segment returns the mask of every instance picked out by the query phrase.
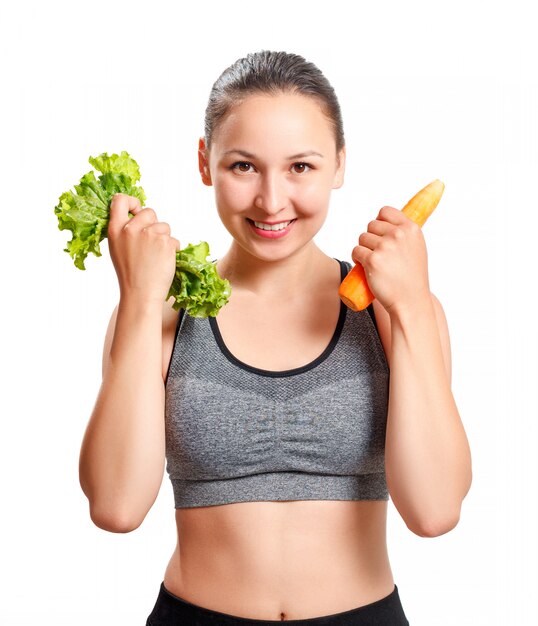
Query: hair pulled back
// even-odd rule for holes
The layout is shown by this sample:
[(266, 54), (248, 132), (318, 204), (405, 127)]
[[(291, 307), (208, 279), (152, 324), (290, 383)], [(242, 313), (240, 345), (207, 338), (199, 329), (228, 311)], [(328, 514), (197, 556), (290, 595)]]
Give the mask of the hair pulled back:
[(240, 103), (249, 96), (255, 94), (263, 94), (276, 95), (280, 93), (295, 93), (315, 99), (333, 127), (337, 153), (345, 144), (341, 111), (334, 89), (316, 65), (307, 61), (301, 55), (279, 51), (261, 50), (239, 59), (226, 69), (213, 84), (206, 109), (204, 126), (206, 149), (210, 149), (213, 135), (219, 124), (233, 106)]

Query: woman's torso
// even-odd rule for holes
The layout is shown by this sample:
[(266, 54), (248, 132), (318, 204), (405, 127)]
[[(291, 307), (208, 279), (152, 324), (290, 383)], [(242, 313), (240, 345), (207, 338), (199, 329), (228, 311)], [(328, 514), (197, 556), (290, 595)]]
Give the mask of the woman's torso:
[[(242, 502), (215, 506), (176, 509), (177, 543), (165, 573), (164, 584), (168, 591), (190, 602), (213, 610), (253, 619), (304, 619), (345, 611), (382, 599), (394, 590), (394, 582), (387, 553), (386, 536), (387, 500), (346, 501), (328, 500)], [(340, 301), (337, 291), (341, 278), (339, 265), (330, 258), (313, 302), (288, 302), (279, 309), (277, 303), (268, 303), (236, 291), (227, 306), (219, 311), (218, 326), (224, 342), (231, 353), (245, 363), (263, 369), (280, 371), (296, 368), (311, 362), (323, 352), (334, 333), (340, 310)], [(169, 304), (165, 308), (163, 323), (163, 373), (167, 373), (172, 353), (178, 313)]]

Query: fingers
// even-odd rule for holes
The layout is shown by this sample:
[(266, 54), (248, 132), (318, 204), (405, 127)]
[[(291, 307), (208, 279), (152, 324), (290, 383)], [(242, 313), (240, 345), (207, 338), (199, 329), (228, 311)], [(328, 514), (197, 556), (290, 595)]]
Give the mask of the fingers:
[(406, 232), (416, 225), (402, 211), (390, 206), (384, 206), (380, 210), (376, 219), (369, 222), (367, 228), (367, 232), (363, 232), (359, 237), (358, 242), (359, 245), (355, 246), (352, 251), (352, 258), (356, 263), (360, 263), (365, 267), (369, 267), (373, 260), (371, 256), (374, 251), (381, 246), (380, 249), (391, 245), (396, 240), (401, 240)]
[(113, 197), (110, 206), (110, 213), (108, 229), (109, 234), (118, 232), (130, 219), (129, 216), (129, 212), (135, 215), (141, 211), (141, 203), (136, 197), (120, 193), (116, 193)]
[(378, 215), (378, 218), (369, 222), (367, 228), (367, 232), (363, 233), (359, 238), (359, 243), (371, 249), (373, 249), (379, 245), (383, 237), (400, 239), (406, 229), (412, 229), (415, 225), (412, 221), (399, 210), (386, 206), (381, 209)]
[(371, 253), (380, 245), (385, 236), (395, 235), (395, 231), (398, 230), (398, 226), (401, 222), (396, 214), (401, 214), (401, 211), (389, 206), (385, 206), (379, 211), (378, 218), (369, 222), (367, 228), (367, 232), (363, 232), (359, 237), (358, 242), (359, 245), (354, 248), (352, 252), (352, 257), (355, 261), (364, 265), (369, 263)]
[(351, 254), (352, 258), (355, 263), (360, 263), (365, 269), (368, 265), (369, 259), (373, 251), (365, 246), (360, 245), (354, 247)]
[(380, 209), (378, 216), (378, 220), (386, 221), (395, 225), (401, 225), (406, 223), (409, 219), (402, 211), (390, 206), (385, 206)]
[(139, 199), (134, 196), (121, 193), (115, 193), (112, 199), (110, 207), (111, 215), (111, 220), (116, 217), (123, 216), (126, 220), (129, 211), (134, 215), (141, 210), (141, 204)]
[(358, 240), (359, 244), (364, 247), (374, 250), (378, 246), (382, 239), (382, 236), (377, 235), (369, 232), (366, 232), (361, 234)]
[(140, 230), (149, 232), (155, 234), (168, 235), (169, 240), (173, 243), (176, 250), (180, 250), (180, 244), (179, 240), (175, 238), (170, 236), (171, 229), (169, 224), (165, 222), (157, 222), (144, 227)]
[(378, 235), (382, 236), (390, 232), (394, 227), (394, 225), (386, 221), (382, 221), (377, 219), (368, 223), (367, 228), (368, 232)]
[[(113, 237), (118, 234), (123, 230), (135, 231), (139, 231), (148, 226), (157, 222), (157, 217), (155, 212), (152, 208), (146, 207), (142, 208), (139, 200), (135, 197), (119, 193), (113, 196), (110, 208), (110, 216), (108, 230), (108, 235)], [(134, 217), (130, 218), (128, 213), (131, 213)]]
[(402, 211), (389, 206), (384, 206), (379, 212), (377, 220), (382, 221), (393, 226), (407, 229), (416, 232), (418, 224), (410, 218)]
[(171, 230), (169, 224), (165, 222), (156, 222), (144, 227), (140, 230), (149, 231), (156, 234), (165, 234), (170, 235)]

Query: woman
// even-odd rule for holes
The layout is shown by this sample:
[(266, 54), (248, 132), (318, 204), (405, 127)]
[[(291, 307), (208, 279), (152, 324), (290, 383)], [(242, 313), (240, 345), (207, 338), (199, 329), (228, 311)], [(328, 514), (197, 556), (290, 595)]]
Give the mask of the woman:
[(179, 241), (170, 236), (170, 228), (133, 197), (117, 194), (111, 205), (109, 248), (120, 285), (120, 300), (111, 317), (103, 352), (103, 382), (81, 450), (81, 485), (89, 499), (93, 522), (106, 530), (125, 533), (139, 527), (158, 495), (166, 459), (176, 504), (177, 542), (147, 624), (267, 624), (279, 621), (312, 625), (408, 624), (391, 571), (385, 542), (388, 494), (411, 531), (426, 538), (446, 533), (458, 523), (461, 504), (472, 482), (468, 443), (450, 388), (450, 342), (443, 308), (429, 290), (426, 249), (421, 229), (394, 207), (383, 207), (351, 252), (352, 261), (363, 264), (376, 299), (367, 311), (349, 311), (338, 297), (338, 286), (352, 266), (322, 253), (313, 240), (327, 216), (331, 191), (344, 183), (345, 149), (340, 109), (334, 91), (317, 67), (295, 54), (263, 51), (238, 60), (214, 84), (206, 111), (205, 136), (199, 143), (199, 168), (203, 183), (214, 187), (218, 214), (234, 241), (216, 266), (220, 276), (231, 280), (231, 301), (213, 318), (193, 318), (164, 301), (173, 277)]

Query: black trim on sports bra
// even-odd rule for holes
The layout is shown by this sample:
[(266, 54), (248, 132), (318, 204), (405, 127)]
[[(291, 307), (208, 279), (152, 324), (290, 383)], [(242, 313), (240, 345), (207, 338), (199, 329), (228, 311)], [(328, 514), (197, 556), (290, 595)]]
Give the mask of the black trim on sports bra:
[(377, 332), (378, 332), (379, 335), (379, 331), (377, 323), (375, 316), (375, 310), (374, 312), (373, 302), (368, 305), (367, 309), (371, 317)]
[[(224, 342), (215, 317), (209, 317), (209, 323), (216, 341), (221, 351), (228, 360), (235, 365), (247, 371), (264, 376), (276, 378), (279, 377), (285, 377), (300, 374), (314, 368), (325, 360), (331, 354), (338, 342), (345, 322), (347, 311), (347, 306), (341, 301), (338, 321), (330, 342), (323, 352), (315, 359), (309, 363), (297, 368), (279, 371), (267, 370), (255, 367), (245, 363), (234, 356), (227, 347)], [(339, 262), (341, 271), (341, 280), (344, 279), (347, 273), (347, 268), (344, 262), (336, 259)]]
[[(248, 371), (272, 377), (288, 376), (301, 373), (313, 368), (327, 358), (337, 344), (344, 324), (347, 308), (342, 301), (338, 322), (334, 333), (329, 344), (323, 353), (310, 363), (302, 367), (289, 370), (277, 371), (265, 370), (251, 366), (237, 359), (228, 349), (223, 340), (214, 317), (209, 318), (210, 324), (214, 335), (221, 350), (230, 361)], [(165, 387), (168, 380), (170, 369), (170, 365), (177, 340), (182, 318), (185, 310), (182, 307), (179, 311), (175, 332), (169, 366), (165, 381)], [(341, 280), (343, 280), (347, 274), (352, 268), (351, 264), (335, 259), (340, 263), (341, 273)], [(379, 331), (372, 302), (367, 308), (369, 314), (379, 336)]]

